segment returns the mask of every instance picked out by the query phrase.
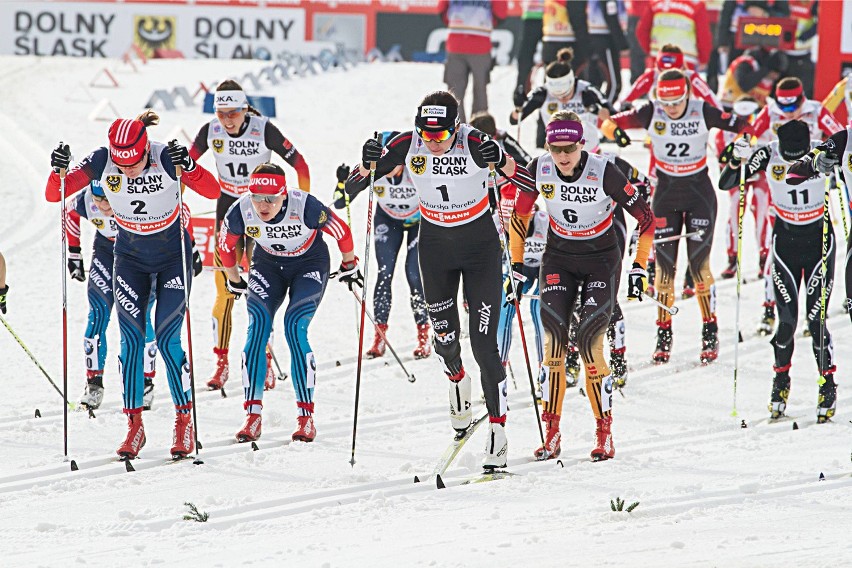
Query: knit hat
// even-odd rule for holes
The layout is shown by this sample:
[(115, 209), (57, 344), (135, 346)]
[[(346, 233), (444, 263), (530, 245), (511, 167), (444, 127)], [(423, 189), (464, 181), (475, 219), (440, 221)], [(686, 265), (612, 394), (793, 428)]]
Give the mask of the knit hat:
[(136, 164), (142, 159), (149, 144), (145, 126), (141, 120), (118, 119), (113, 122), (108, 131), (110, 155), (113, 162), (119, 166), (130, 166)]
[(777, 131), (779, 152), (784, 160), (793, 161), (798, 159), (805, 155), (810, 149), (810, 134), (808, 126), (802, 120), (792, 120), (779, 127)]

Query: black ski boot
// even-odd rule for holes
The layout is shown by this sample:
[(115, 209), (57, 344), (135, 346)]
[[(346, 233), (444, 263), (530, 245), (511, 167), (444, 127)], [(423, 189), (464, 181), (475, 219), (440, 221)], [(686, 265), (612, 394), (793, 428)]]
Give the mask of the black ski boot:
[(771, 420), (776, 420), (784, 416), (790, 389), (791, 382), (789, 374), (789, 366), (785, 371), (777, 371), (773, 380), (770, 405), (769, 406)]
[(834, 381), (833, 373), (826, 373), (820, 380), (817, 413), (817, 423), (821, 424), (829, 421), (834, 416), (836, 408), (836, 392), (837, 386)]

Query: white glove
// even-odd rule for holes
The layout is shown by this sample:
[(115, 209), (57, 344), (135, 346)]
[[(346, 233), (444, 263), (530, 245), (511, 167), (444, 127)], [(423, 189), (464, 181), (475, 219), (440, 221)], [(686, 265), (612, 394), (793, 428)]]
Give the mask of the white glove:
[(733, 153), (736, 158), (740, 160), (745, 160), (750, 157), (752, 152), (750, 142), (744, 138), (738, 138), (734, 143)]

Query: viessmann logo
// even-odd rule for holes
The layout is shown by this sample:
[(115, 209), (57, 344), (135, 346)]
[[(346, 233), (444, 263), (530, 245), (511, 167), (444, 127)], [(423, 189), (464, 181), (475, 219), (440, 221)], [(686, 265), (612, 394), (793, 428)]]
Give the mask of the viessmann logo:
[(137, 46), (149, 57), (153, 57), (155, 49), (175, 49), (176, 45), (176, 18), (173, 16), (135, 16), (133, 26), (133, 43)]

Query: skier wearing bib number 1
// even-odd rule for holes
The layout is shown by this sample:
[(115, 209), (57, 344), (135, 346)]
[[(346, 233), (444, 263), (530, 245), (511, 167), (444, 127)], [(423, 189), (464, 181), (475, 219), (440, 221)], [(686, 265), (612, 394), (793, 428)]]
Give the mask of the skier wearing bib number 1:
[[(181, 330), (186, 310), (185, 295), (192, 276), (191, 238), (181, 223), (181, 190), (177, 168), (182, 168), (181, 181), (204, 197), (215, 199), (220, 195), (219, 186), (212, 174), (194, 162), (186, 148), (175, 143), (168, 146), (158, 142), (149, 142), (146, 127), (158, 122), (158, 116), (150, 110), (133, 120), (117, 119), (108, 130), (109, 146), (96, 149), (65, 176), (66, 192), (70, 195), (82, 190), (93, 180), (97, 180), (107, 189), (118, 230), (114, 247), (113, 290), (121, 334), (120, 365), (124, 388), (124, 413), (128, 415), (128, 434), (116, 453), (126, 459), (135, 458), (146, 441), (142, 419), (143, 401), (143, 364), (145, 344), (145, 310), (152, 292), (152, 275), (156, 276), (155, 334), (158, 346), (166, 365), (168, 381), (176, 411), (175, 426), (171, 455), (176, 458), (185, 457), (194, 450), (189, 362), (181, 345)], [(59, 171), (69, 167), (71, 153), (67, 145), (61, 144), (52, 152), (51, 163), (54, 170), (47, 183), (46, 198), (52, 203), (61, 199)]]
[(362, 150), (362, 164), (347, 183), (347, 191), (364, 188), (370, 181), (369, 164), (376, 162), (375, 179), (379, 179), (401, 165), (406, 167), (419, 194), (421, 215), (419, 259), (425, 296), (434, 333), (434, 348), (449, 379), (450, 420), (453, 427), (460, 436), (472, 425), (471, 380), (461, 363), (460, 324), (457, 300), (460, 281), (470, 307), (470, 331), (471, 348), (479, 368), (489, 417), (490, 429), (483, 466), (487, 469), (506, 467), (508, 447), (505, 431), (507, 383), (497, 346), (497, 332), (501, 298), (501, 250), (500, 237), (489, 213), (489, 164), (493, 164), (505, 176), (514, 175), (515, 184), (532, 187), (528, 172), (506, 155), (494, 140), (458, 119), (459, 105), (453, 95), (445, 91), (438, 91), (425, 96), (417, 110), (414, 131), (404, 132), (391, 139), (385, 147), (375, 140), (366, 141)]
[[(201, 127), (190, 150), (190, 156), (196, 161), (210, 148), (213, 152), (222, 193), (217, 201), (215, 230), (218, 235), (222, 220), (229, 207), (248, 190), (250, 174), (258, 165), (269, 162), (273, 151), (297, 171), (300, 190), (310, 191), (310, 175), (307, 163), (299, 152), (271, 121), (249, 104), (246, 94), (238, 83), (232, 80), (226, 80), (219, 84), (214, 94), (215, 118)], [(212, 315), (216, 345), (213, 350), (216, 357), (216, 369), (206, 384), (210, 390), (222, 389), (229, 375), (229, 359), (228, 355), (231, 331), (234, 296), (227, 288), (225, 275), (220, 269), (214, 273), (216, 295)], [(268, 350), (266, 354), (267, 362), (265, 388), (270, 389), (275, 387), (275, 375), (272, 369), (272, 353)], [(250, 259), (253, 247), (251, 239), (243, 237), (239, 240), (237, 250), (238, 262), (245, 253)], [(222, 266), (217, 248), (214, 254), (214, 263), (218, 268)]]
[[(719, 343), (714, 280), (710, 268), (710, 255), (717, 211), (717, 197), (707, 170), (707, 145), (710, 128), (736, 132), (751, 131), (747, 120), (724, 112), (702, 100), (690, 98), (691, 86), (682, 70), (670, 69), (660, 74), (655, 90), (656, 97), (654, 101), (616, 115), (605, 121), (601, 128), (602, 133), (623, 148), (631, 143), (624, 130), (630, 128), (646, 129), (651, 139), (658, 182), (652, 203), (657, 225), (656, 238), (680, 235), (685, 227), (688, 233), (704, 232), (687, 239), (688, 267), (693, 277), (703, 321), (700, 360), (704, 365), (717, 359)], [(674, 282), (679, 239), (656, 245), (656, 262), (655, 287), (659, 300), (667, 306), (674, 305)], [(668, 363), (673, 339), (671, 314), (658, 307), (657, 346), (652, 358), (655, 363)]]

